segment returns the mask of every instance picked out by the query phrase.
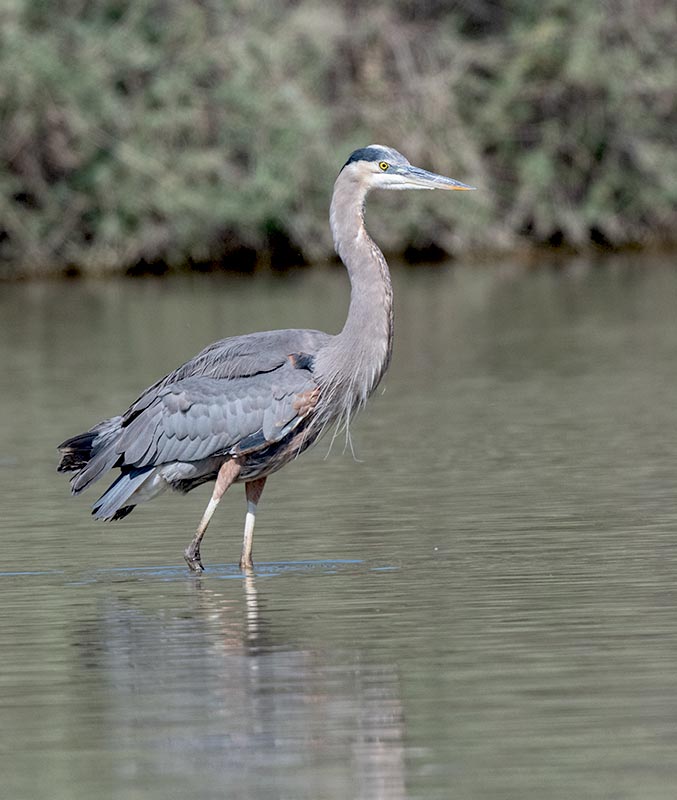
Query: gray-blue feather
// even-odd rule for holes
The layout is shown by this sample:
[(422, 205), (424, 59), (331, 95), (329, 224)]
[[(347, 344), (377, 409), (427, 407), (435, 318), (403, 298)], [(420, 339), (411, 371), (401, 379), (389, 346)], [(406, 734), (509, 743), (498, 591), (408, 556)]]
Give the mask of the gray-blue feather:
[(133, 417), (123, 428), (115, 448), (121, 459), (121, 465), (140, 467), (176, 461), (197, 461), (217, 454), (226, 455), (234, 451), (241, 442), (261, 432), (263, 438), (262, 443), (273, 443), (283, 438), (301, 418), (296, 407), (298, 396), (317, 387), (309, 371), (295, 369), (287, 358), (286, 363), (271, 371), (243, 378), (187, 378), (160, 388), (144, 401), (144, 409)]
[(313, 355), (334, 337), (314, 330), (281, 330), (255, 333), (221, 340), (210, 345), (193, 358), (149, 387), (122, 416), (99, 424), (92, 432), (91, 455), (88, 462), (73, 479), (72, 490), (77, 494), (112, 467), (145, 467), (178, 461), (195, 462), (217, 455), (234, 454), (268, 446), (286, 437), (302, 419), (293, 405), (298, 395), (316, 388), (311, 369)]
[(94, 505), (92, 512), (96, 518), (106, 520), (116, 519), (126, 515), (125, 513), (120, 514), (121, 508), (131, 510), (131, 507), (127, 506), (127, 502), (137, 489), (141, 487), (153, 467), (122, 473)]

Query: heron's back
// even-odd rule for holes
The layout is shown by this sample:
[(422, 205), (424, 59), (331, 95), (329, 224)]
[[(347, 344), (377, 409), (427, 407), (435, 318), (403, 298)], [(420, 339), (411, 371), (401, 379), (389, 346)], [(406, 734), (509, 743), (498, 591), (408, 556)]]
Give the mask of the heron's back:
[(295, 444), (303, 449), (316, 439), (319, 431), (312, 436), (306, 421), (317, 405), (319, 390), (313, 374), (314, 358), (334, 337), (320, 331), (295, 329), (254, 333), (217, 341), (146, 389), (122, 415), (105, 421), (59, 445), (62, 455), (59, 471), (75, 471), (71, 490), (78, 494), (112, 467), (120, 467), (123, 472), (165, 466), (168, 482), (184, 488), (208, 481), (219, 462), (232, 457), (255, 461), (259, 470), (275, 471), (294, 455), (283, 456), (297, 428), (306, 429), (306, 440)]

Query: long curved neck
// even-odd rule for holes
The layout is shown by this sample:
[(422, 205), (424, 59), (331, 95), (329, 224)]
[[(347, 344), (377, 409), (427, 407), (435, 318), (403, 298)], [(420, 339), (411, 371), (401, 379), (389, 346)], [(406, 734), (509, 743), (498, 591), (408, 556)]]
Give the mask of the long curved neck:
[(346, 407), (354, 408), (363, 404), (376, 387), (387, 368), (391, 357), (393, 328), (392, 287), (388, 268), (384, 256), (367, 232), (364, 223), (364, 205), (367, 192), (367, 187), (344, 170), (337, 178), (331, 203), (330, 222), (336, 250), (347, 269), (351, 284), (351, 295), (348, 315), (342, 330), (333, 340), (320, 364), (321, 376), (343, 400)]

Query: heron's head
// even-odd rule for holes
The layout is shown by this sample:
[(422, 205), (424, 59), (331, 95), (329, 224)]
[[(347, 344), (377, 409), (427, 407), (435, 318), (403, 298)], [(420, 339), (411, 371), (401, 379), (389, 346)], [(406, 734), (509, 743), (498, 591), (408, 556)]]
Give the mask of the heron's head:
[(427, 189), (470, 190), (474, 188), (447, 177), (426, 171), (412, 165), (402, 154), (391, 148), (375, 144), (354, 151), (341, 170), (342, 175), (362, 184), (366, 190), (376, 188), (402, 190), (407, 189)]

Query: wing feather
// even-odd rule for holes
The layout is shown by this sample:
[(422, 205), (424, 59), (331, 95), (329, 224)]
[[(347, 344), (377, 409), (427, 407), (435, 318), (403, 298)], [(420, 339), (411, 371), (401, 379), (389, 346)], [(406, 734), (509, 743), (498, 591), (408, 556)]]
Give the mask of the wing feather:
[(176, 384), (190, 378), (199, 377), (234, 380), (247, 378), (276, 371), (287, 364), (290, 354), (299, 353), (313, 355), (334, 337), (317, 330), (289, 329), (285, 330), (252, 333), (220, 340), (209, 345), (194, 357), (152, 385), (132, 404), (123, 417), (123, 422), (128, 422), (135, 416), (144, 411), (163, 387)]
[(288, 359), (278, 369), (242, 378), (190, 377), (159, 388), (154, 398), (144, 397), (143, 408), (128, 419), (117, 443), (116, 450), (125, 466), (144, 467), (178, 461), (197, 461), (216, 455), (233, 454), (268, 446), (285, 437), (308, 413), (299, 405), (298, 397), (317, 389), (312, 374), (305, 369), (294, 369)]

